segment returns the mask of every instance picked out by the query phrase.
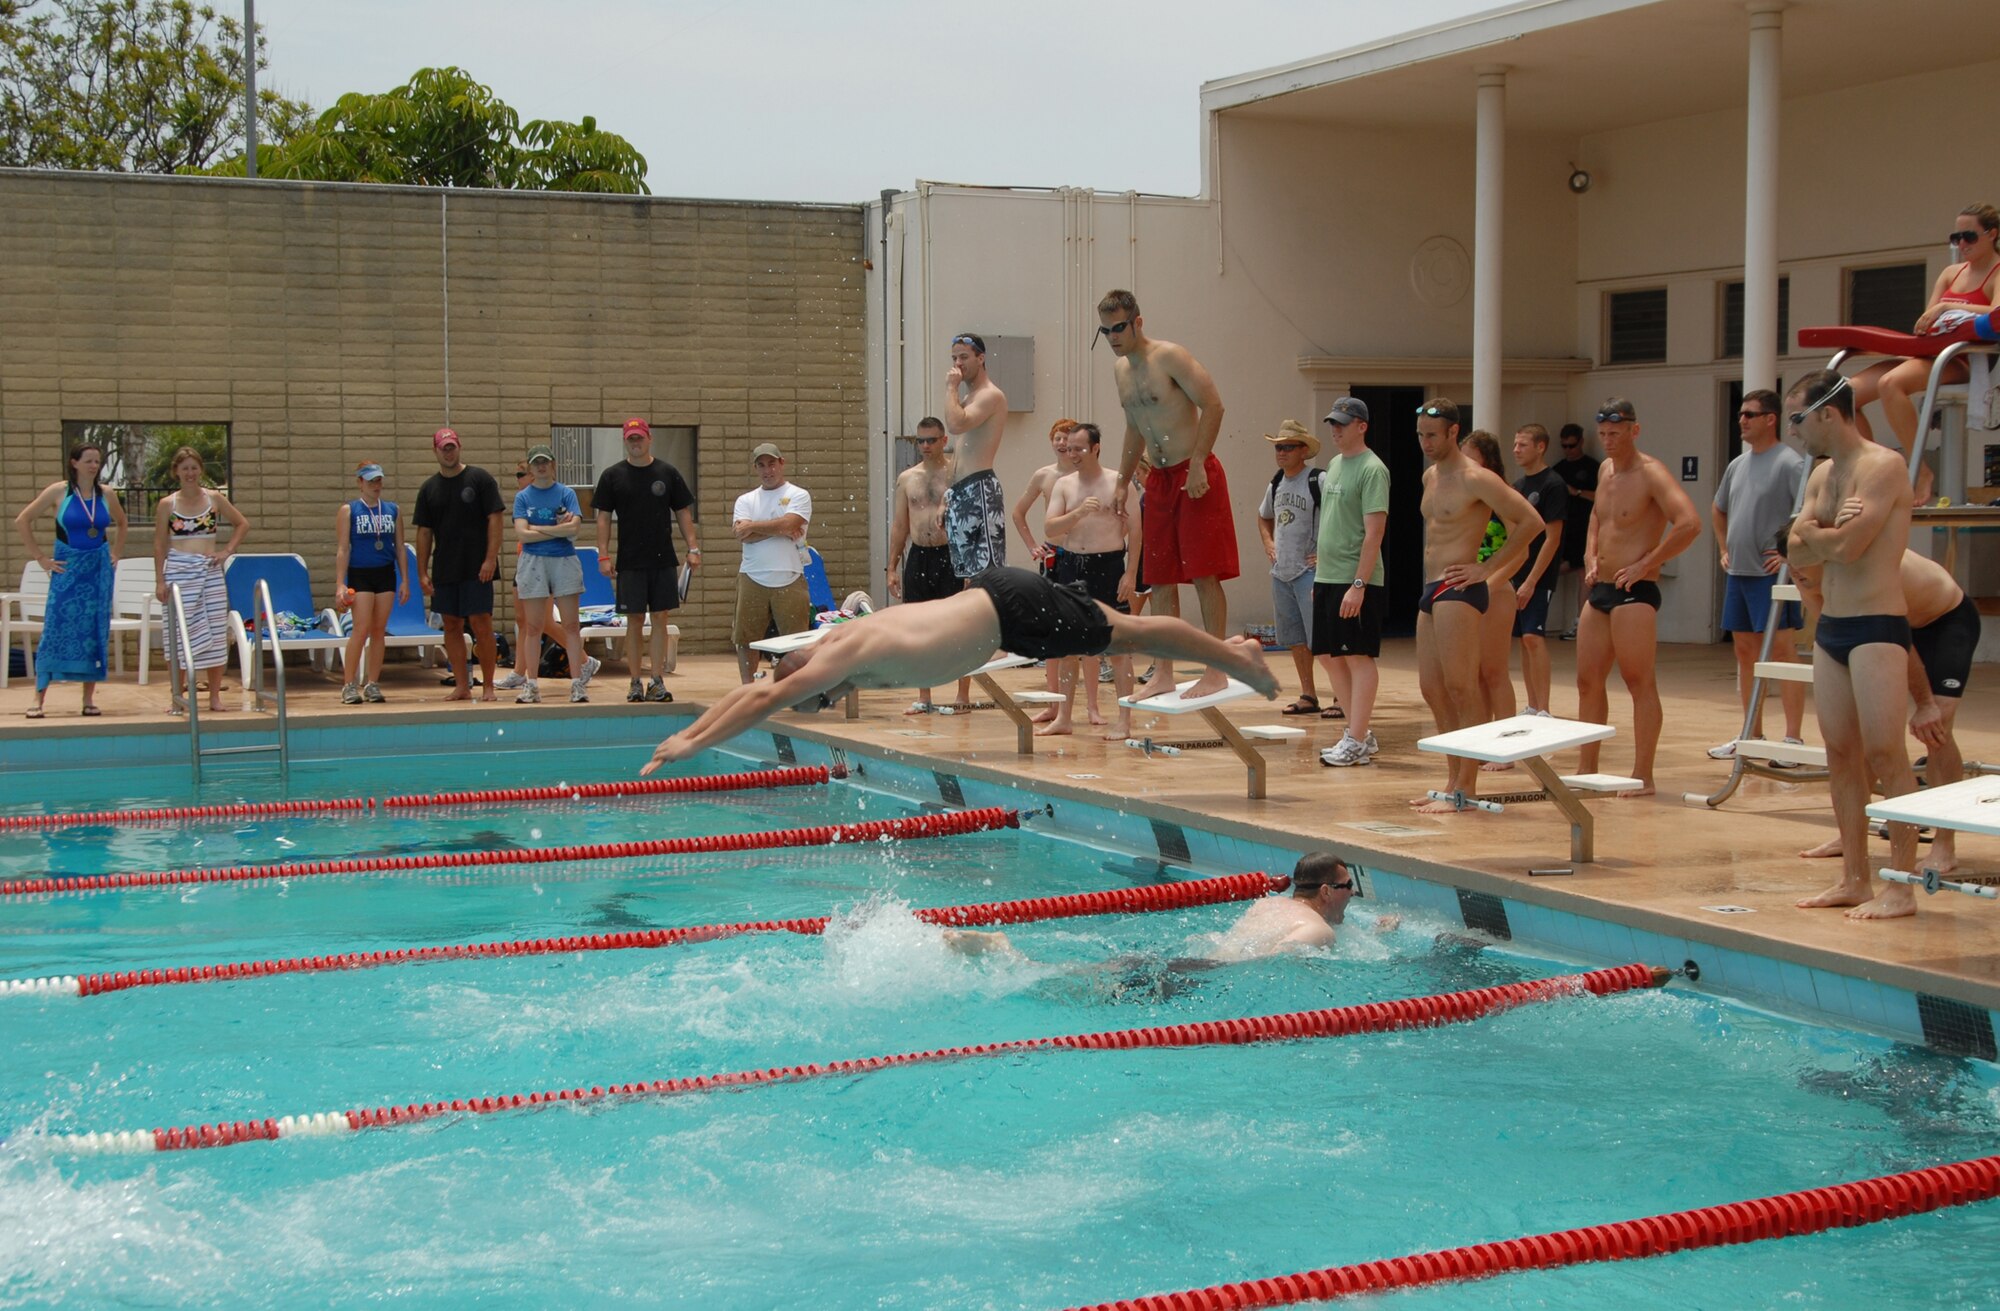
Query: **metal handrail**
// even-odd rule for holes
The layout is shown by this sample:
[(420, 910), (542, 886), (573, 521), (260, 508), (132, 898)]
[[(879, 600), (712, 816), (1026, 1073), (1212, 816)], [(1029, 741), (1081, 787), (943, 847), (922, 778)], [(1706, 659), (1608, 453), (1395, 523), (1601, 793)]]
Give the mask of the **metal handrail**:
[[(274, 669), (275, 702), (281, 774), (289, 777), (288, 727), (285, 671), (274, 607), (267, 580), (260, 578), (256, 585), (259, 625), (271, 645)], [(260, 653), (256, 664), (256, 704), (260, 710), (266, 707), (262, 689), (262, 661)]]
[[(195, 684), (196, 672), (193, 667), (193, 653), (189, 636), (181, 588), (178, 583), (169, 583), (169, 601), (175, 621), (176, 642), (167, 643), (170, 663), (169, 675), (174, 687), (173, 702), (185, 709), (190, 725), (191, 761), (195, 784), (200, 784), (202, 752), (200, 744), (199, 697)], [(175, 678), (173, 666), (176, 656), (187, 685), (184, 694)]]
[[(1913, 487), (1916, 482), (1926, 440), (1929, 433), (1944, 372), (1948, 364), (1960, 356), (1969, 353), (2000, 354), (2000, 344), (1976, 341), (1964, 341), (1950, 344), (1936, 357), (1929, 375), (1916, 433), (1909, 454), (1909, 476)], [(1940, 489), (1950, 493), (1946, 483), (1963, 483), (1963, 451), (1955, 468), (1944, 457), (1950, 453), (1941, 450), (1939, 477)]]

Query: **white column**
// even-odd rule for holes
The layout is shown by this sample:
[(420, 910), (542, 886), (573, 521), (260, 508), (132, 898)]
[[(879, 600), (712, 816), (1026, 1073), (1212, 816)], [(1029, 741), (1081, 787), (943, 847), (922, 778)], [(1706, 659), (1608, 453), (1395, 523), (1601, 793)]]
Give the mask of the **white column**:
[(1750, 0), (1749, 25), (1744, 260), (1743, 389), (1773, 388), (1778, 380), (1777, 350), (1778, 310), (1777, 223), (1778, 219), (1781, 89), (1782, 0)]
[(1483, 66), (1477, 69), (1476, 172), (1473, 269), (1472, 424), (1498, 429), (1500, 424), (1503, 346), (1502, 288), (1505, 151), (1505, 66)]

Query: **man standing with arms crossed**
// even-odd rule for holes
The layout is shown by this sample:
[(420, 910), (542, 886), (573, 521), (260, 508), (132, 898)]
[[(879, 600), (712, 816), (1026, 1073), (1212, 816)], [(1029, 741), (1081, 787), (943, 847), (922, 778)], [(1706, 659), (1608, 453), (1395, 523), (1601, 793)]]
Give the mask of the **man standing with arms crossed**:
[[(592, 492), (599, 572), (616, 580), (615, 610), (627, 620), (625, 647), (629, 681), (627, 702), (673, 700), (664, 685), (666, 636), (671, 613), (683, 600), (678, 591), (678, 563), (672, 540), (672, 524), (677, 518), (692, 565), (699, 567), (701, 554), (692, 513), (694, 498), (681, 474), (670, 463), (653, 458), (651, 429), (645, 418), (633, 417), (623, 424), (624, 459), (604, 471)], [(651, 683), (641, 688), (642, 632), (650, 621)], [(618, 521), (616, 562), (611, 549), (613, 513)]]
[[(1127, 290), (1112, 290), (1099, 302), (1100, 332), (1115, 354), (1114, 375), (1127, 424), (1118, 473), (1119, 503), (1143, 454), (1149, 469), (1144, 490), (1142, 569), (1156, 599), (1156, 613), (1176, 618), (1180, 615), (1178, 583), (1192, 582), (1200, 602), (1205, 630), (1219, 638), (1226, 628), (1226, 602), (1222, 583), (1239, 575), (1236, 536), (1224, 470), (1212, 452), (1224, 416), (1219, 394), (1207, 371), (1183, 346), (1146, 337), (1136, 298)], [(1177, 687), (1171, 660), (1161, 660), (1152, 679), (1133, 693), (1137, 700), (1173, 693)], [(1184, 694), (1191, 701), (1226, 689), (1225, 673), (1210, 667)]]
[[(1713, 499), (1711, 515), (1726, 586), (1721, 628), (1732, 636), (1741, 705), (1748, 711), (1761, 638), (1771, 614), (1771, 592), (1785, 559), (1778, 548), (1778, 535), (1789, 530), (1807, 472), (1807, 461), (1779, 439), (1780, 399), (1770, 390), (1754, 390), (1744, 396), (1737, 416), (1744, 449), (1725, 469)], [(1770, 650), (1772, 661), (1792, 663), (1803, 618), (1798, 602), (1784, 602)], [(1803, 684), (1785, 679), (1779, 685), (1788, 742), (1802, 743), (1805, 690)], [(1733, 759), (1737, 748), (1733, 740), (1708, 750), (1709, 757), (1722, 760)], [(1750, 736), (1763, 737), (1761, 703)]]
[[(1128, 550), (1130, 513), (1117, 497), (1130, 494), (1101, 463), (1101, 433), (1095, 424), (1081, 423), (1066, 437), (1077, 470), (1058, 479), (1051, 491), (1043, 534), (1062, 546), (1056, 581), (1084, 593), (1120, 614), (1130, 614), (1137, 560)], [(1060, 669), (1059, 689), (1065, 696), (1054, 719), (1035, 731), (1040, 735), (1070, 734), (1081, 658), (1071, 657), (1050, 663)], [(1130, 655), (1111, 655), (1116, 694), (1121, 701), (1132, 694), (1132, 668)], [(1131, 708), (1121, 704), (1113, 728), (1102, 735), (1108, 740), (1123, 741), (1131, 737)], [(1101, 723), (1094, 701), (1089, 708), (1093, 723)], [(1088, 686), (1095, 692), (1094, 668)]]
[[(1635, 775), (1642, 787), (1617, 794), (1624, 799), (1654, 794), (1654, 765), (1663, 716), (1656, 680), (1657, 618), (1661, 597), (1657, 579), (1662, 565), (1685, 550), (1699, 535), (1699, 519), (1692, 502), (1660, 461), (1638, 450), (1639, 425), (1631, 402), (1612, 397), (1596, 413), (1598, 439), (1607, 456), (1601, 467), (1586, 546), (1583, 582), (1586, 592), (1578, 633), (1579, 719), (1608, 724), (1608, 678), (1614, 661), (1634, 704)], [(1580, 748), (1581, 773), (1598, 770), (1599, 742)]]
[(1006, 424), (1008, 409), (1005, 396), (985, 372), (985, 343), (976, 333), (955, 335), (950, 346), (952, 364), (945, 377), (944, 421), (952, 440), (952, 477), (941, 512), (955, 574), (961, 580), (1006, 563), (1005, 523), (1006, 508), (1000, 483), (992, 467)]
[(733, 533), (742, 545), (733, 631), (741, 682), (750, 683), (756, 676), (760, 654), (749, 645), (762, 639), (773, 624), (780, 635), (806, 631), (813, 624), (809, 589), (804, 577), (805, 538), (812, 515), (811, 495), (785, 479), (785, 461), (777, 444), (766, 442), (753, 448), (753, 461), (760, 485), (737, 498), (732, 517)]
[(504, 507), (495, 479), (485, 470), (460, 463), (460, 436), (448, 427), (434, 433), (434, 453), (440, 469), (420, 487), (415, 510), (420, 585), (428, 606), (442, 618), (445, 648), (455, 687), (445, 700), (471, 700), (466, 633), (468, 626), (473, 633), (482, 675), (481, 701), (495, 702), (496, 655), (492, 616)]
[[(929, 415), (918, 422), (915, 438), (921, 461), (900, 473), (893, 488), (893, 515), (886, 586), (890, 598), (916, 604), (956, 595), (964, 585), (953, 571), (950, 548), (939, 519), (951, 478), (951, 465), (946, 452), (946, 430), (941, 420)], [(905, 714), (926, 714), (933, 710), (932, 689), (926, 686)], [(959, 679), (954, 709), (970, 708), (970, 679)]]
[[(1498, 476), (1468, 457), (1459, 446), (1460, 411), (1453, 401), (1440, 397), (1417, 408), (1417, 437), (1429, 465), (1423, 474), (1424, 568), (1426, 579), (1419, 600), (1417, 642), (1420, 688), (1441, 733), (1485, 722), (1479, 686), (1480, 631), (1489, 600), (1488, 581), (1509, 576), (1527, 554), (1538, 517), (1523, 497)], [(1478, 761), (1448, 756), (1447, 799), (1421, 798), (1410, 802), (1420, 814), (1456, 813), (1477, 791)], [(1506, 544), (1482, 563), (1478, 558), (1490, 519), (1496, 517), (1506, 526)]]
[(1389, 505), (1390, 482), (1387, 467), (1366, 445), (1369, 408), (1356, 397), (1342, 396), (1322, 420), (1333, 429), (1336, 452), (1324, 476), (1314, 584), (1313, 652), (1325, 658), (1330, 688), (1348, 717), (1340, 743), (1319, 753), (1323, 765), (1345, 767), (1371, 764), (1379, 749), (1370, 725), (1380, 679), (1376, 663), (1380, 648), (1385, 573), (1381, 556)]
[[(1903, 737), (1911, 635), (1901, 569), (1912, 517), (1907, 469), (1898, 454), (1863, 437), (1854, 425), (1854, 394), (1846, 379), (1828, 369), (1806, 374), (1785, 398), (1790, 421), (1812, 457), (1830, 457), (1809, 476), (1803, 510), (1791, 530), (1803, 557), (1824, 560), (1820, 583), (1824, 605), (1815, 634), (1814, 671), (1815, 704), (1828, 758), (1833, 807), (1843, 847), (1843, 879), (1830, 889), (1797, 903), (1802, 907), (1846, 907), (1849, 919), (1885, 919), (1915, 914), (1913, 888), (1890, 882), (1877, 894), (1868, 861), (1866, 809), (1875, 780), (1890, 799), (1916, 790)], [(1891, 867), (1908, 872), (1916, 868), (1917, 834), (1913, 825), (1890, 823)]]
[(1513, 581), (1517, 608), (1512, 632), (1521, 643), (1521, 663), (1529, 713), (1550, 716), (1551, 669), (1546, 640), (1547, 619), (1559, 575), (1569, 503), (1568, 487), (1563, 477), (1545, 462), (1550, 438), (1544, 425), (1532, 423), (1515, 430), (1512, 452), (1524, 473), (1513, 485), (1539, 514), (1545, 526), (1540, 542)]

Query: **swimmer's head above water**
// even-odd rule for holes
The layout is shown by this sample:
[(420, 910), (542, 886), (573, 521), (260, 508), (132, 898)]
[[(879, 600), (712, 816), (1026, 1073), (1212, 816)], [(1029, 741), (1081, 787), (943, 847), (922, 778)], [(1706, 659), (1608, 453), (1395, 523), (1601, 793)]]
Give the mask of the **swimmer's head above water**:
[(1292, 874), (1292, 897), (1313, 907), (1331, 924), (1341, 923), (1348, 903), (1360, 893), (1360, 886), (1350, 867), (1330, 851), (1308, 852), (1299, 859)]

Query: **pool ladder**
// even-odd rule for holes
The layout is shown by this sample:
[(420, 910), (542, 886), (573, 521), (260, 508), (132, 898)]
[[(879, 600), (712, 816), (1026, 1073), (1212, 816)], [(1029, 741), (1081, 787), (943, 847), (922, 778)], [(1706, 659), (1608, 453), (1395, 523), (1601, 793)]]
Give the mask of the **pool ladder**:
[[(170, 584), (170, 600), (178, 642), (168, 644), (169, 663), (187, 676), (184, 692), (170, 667), (173, 705), (187, 715), (190, 731), (191, 764), (196, 785), (201, 782), (204, 757), (277, 752), (282, 778), (289, 775), (288, 723), (284, 664), (268, 582), (260, 579), (256, 585), (258, 638), (253, 648), (255, 654), (252, 687), (257, 711), (276, 708), (277, 733), (275, 742), (205, 747), (202, 743), (198, 692), (182, 593), (179, 583)], [(273, 654), (275, 698), (267, 698), (263, 689), (262, 648), (268, 639)]]

